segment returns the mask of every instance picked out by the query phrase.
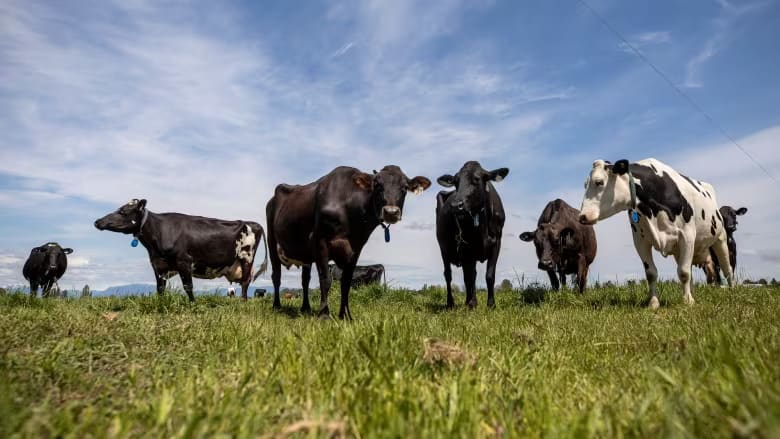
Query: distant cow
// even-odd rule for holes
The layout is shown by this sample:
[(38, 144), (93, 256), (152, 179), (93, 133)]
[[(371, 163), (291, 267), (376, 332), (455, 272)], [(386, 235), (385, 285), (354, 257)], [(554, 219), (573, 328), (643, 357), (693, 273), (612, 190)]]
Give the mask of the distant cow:
[[(375, 283), (380, 283), (385, 273), (385, 267), (381, 264), (374, 264), (363, 266), (357, 265), (354, 270), (351, 285), (353, 287)], [(331, 272), (332, 279), (340, 281), (342, 276), (342, 270), (332, 263), (329, 267)]]
[(41, 246), (32, 248), (30, 255), (24, 265), (23, 270), (23, 274), (26, 280), (30, 281), (30, 292), (31, 296), (37, 296), (38, 287), (42, 287), (42, 295), (46, 297), (50, 296), (54, 289), (58, 280), (63, 276), (67, 268), (67, 255), (74, 251), (70, 248), (62, 248), (57, 242), (50, 242)]
[[(619, 160), (613, 165), (602, 160), (596, 160), (585, 184), (586, 189), (581, 208), (580, 223), (592, 224), (627, 209), (635, 247), (643, 263), (649, 288), (651, 309), (660, 306), (656, 294), (657, 270), (652, 257), (652, 248), (656, 249), (665, 257), (670, 254), (674, 255), (678, 266), (677, 271), (683, 290), (683, 298), (686, 303), (693, 304), (691, 266), (705, 264), (711, 248), (720, 260), (728, 260), (727, 236), (722, 216), (718, 209), (715, 191), (710, 184), (691, 179), (656, 159), (647, 159), (631, 164), (626, 160)], [(727, 265), (724, 269), (730, 287), (732, 284), (732, 269)]]
[[(747, 208), (742, 207), (736, 210), (730, 206), (722, 206), (719, 210), (726, 230), (727, 238), (727, 242), (729, 253), (729, 264), (734, 275), (736, 273), (737, 253), (737, 248), (733, 235), (737, 228), (738, 222), (737, 217), (747, 213)], [(720, 263), (715, 253), (711, 248), (710, 253), (712, 264), (708, 263), (704, 268), (707, 276), (707, 282), (711, 284), (721, 284), (720, 270), (721, 271)]]
[(227, 290), (227, 297), (231, 297), (232, 298), (236, 296), (235, 288), (231, 286)]
[(447, 308), (454, 308), (454, 301), (451, 285), (451, 265), (462, 266), (466, 291), (466, 304), (473, 309), (477, 304), (475, 287), (476, 273), (476, 263), (487, 261), (486, 278), (488, 297), (487, 303), (489, 307), (495, 306), (494, 295), (495, 271), (501, 245), (502, 230), (505, 220), (505, 214), (501, 200), (492, 182), (499, 182), (508, 175), (509, 169), (504, 167), (487, 172), (477, 161), (468, 161), (455, 176), (446, 174), (439, 177), (437, 182), (444, 187), (455, 187), (454, 191), (441, 191), (437, 196), (436, 219), (436, 232), (444, 266), (444, 275), (447, 287)]
[(521, 240), (534, 243), (538, 259), (538, 268), (547, 272), (553, 289), (557, 291), (560, 287), (556, 274), (560, 277), (560, 282), (565, 287), (565, 279), (567, 274), (577, 274), (579, 292), (583, 293), (586, 286), (589, 266), (596, 257), (597, 243), (593, 226), (580, 224), (579, 219), (580, 212), (559, 198), (548, 203), (538, 220), (537, 229), (532, 232), (525, 232), (520, 235)]
[[(242, 298), (246, 301), (252, 274), (252, 266), (260, 238), (265, 239), (263, 228), (258, 223), (249, 221), (231, 221), (174, 213), (153, 213), (146, 208), (146, 199), (134, 199), (95, 222), (95, 228), (133, 235), (147, 250), (156, 279), (158, 293), (163, 294), (168, 279), (178, 274), (190, 301), (194, 301), (192, 278), (210, 279), (224, 277), (230, 282), (240, 282), (242, 287)], [(263, 273), (267, 267), (267, 250), (266, 257), (257, 274)]]
[(419, 194), (430, 186), (430, 180), (420, 176), (409, 179), (398, 166), (387, 166), (372, 175), (364, 173), (355, 168), (341, 166), (316, 181), (305, 185), (293, 185), (281, 184), (276, 187), (274, 195), (267, 204), (268, 240), (274, 290), (274, 308), (282, 307), (279, 296), (281, 277), (281, 266), (288, 268), (293, 265), (302, 267), (303, 302), (301, 312), (310, 312), (308, 286), (311, 275), (311, 263), (316, 264), (319, 276), (321, 295), (319, 314), (323, 318), (329, 316), (328, 295), (331, 283), (328, 262), (332, 259), (342, 271), (341, 298), (339, 318), (351, 317), (348, 304), (348, 296), (353, 274), (361, 252), (370, 235), (377, 226), (382, 225), (389, 237), (389, 226), (401, 220), (406, 193), (411, 192)]

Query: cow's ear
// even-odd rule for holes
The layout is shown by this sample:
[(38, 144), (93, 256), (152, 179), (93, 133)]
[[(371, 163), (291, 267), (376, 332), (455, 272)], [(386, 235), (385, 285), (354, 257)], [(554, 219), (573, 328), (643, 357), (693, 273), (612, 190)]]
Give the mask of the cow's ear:
[(524, 232), (520, 234), (519, 237), (522, 241), (529, 242), (533, 241), (534, 237), (534, 233), (532, 232)]
[(455, 180), (454, 176), (448, 174), (444, 174), (437, 179), (438, 184), (439, 184), (444, 187), (453, 187), (455, 184)]
[(138, 201), (138, 206), (139, 210), (141, 210), (145, 208), (147, 201), (146, 199), (142, 199)]
[(575, 249), (576, 245), (575, 231), (571, 228), (567, 227), (561, 231), (560, 238), (562, 242), (563, 247), (569, 249)]
[(498, 182), (502, 181), (508, 174), (510, 169), (506, 168), (499, 168), (489, 172), (488, 175), (489, 180), (493, 181)]
[(360, 172), (353, 176), (353, 181), (355, 185), (361, 189), (366, 190), (371, 190), (373, 185), (373, 177), (365, 173)]
[(431, 186), (431, 182), (428, 178), (421, 176), (417, 176), (409, 180), (409, 191), (413, 192), (415, 195), (419, 195), (425, 190)]
[(629, 164), (628, 160), (624, 159), (621, 159), (616, 162), (612, 167), (612, 171), (613, 173), (618, 175), (622, 175), (628, 172), (629, 168)]
[(736, 213), (738, 215), (743, 215), (747, 213), (748, 209), (744, 207), (742, 207), (738, 209), (737, 208)]
[(73, 253), (73, 249), (71, 248), (64, 248), (63, 251), (65, 254), (69, 254)]

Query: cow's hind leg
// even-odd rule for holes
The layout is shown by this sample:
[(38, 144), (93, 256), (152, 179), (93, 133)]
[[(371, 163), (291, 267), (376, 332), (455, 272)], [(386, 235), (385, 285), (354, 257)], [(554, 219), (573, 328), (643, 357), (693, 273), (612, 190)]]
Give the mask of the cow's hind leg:
[(183, 287), (188, 296), (189, 300), (191, 303), (195, 301), (193, 290), (193, 279), (192, 275), (191, 262), (187, 261), (188, 262), (181, 262), (177, 264), (179, 274), (182, 281)]
[[(274, 290), (273, 309), (281, 309), (280, 293), (281, 277), (281, 261), (279, 257), (277, 245), (275, 237), (270, 229), (267, 234), (269, 258), (272, 272), (271, 277)], [(273, 221), (269, 217), (268, 222), (270, 228), (271, 221)]]
[(586, 259), (584, 255), (580, 255), (578, 261), (578, 265), (577, 280), (579, 292), (581, 294), (583, 294), (586, 287), (589, 268)]
[(692, 294), (692, 273), (691, 273), (694, 248), (693, 243), (681, 242), (678, 247), (678, 251), (675, 255), (675, 258), (678, 265), (677, 269), (678, 277), (682, 287), (683, 293), (683, 301), (687, 304), (693, 304), (694, 300)]
[[(726, 241), (718, 240), (711, 248), (715, 253), (719, 261), (729, 261), (729, 249)], [(732, 269), (731, 264), (719, 264), (725, 275), (729, 287), (733, 287), (733, 278), (734, 274)]]
[(302, 267), (302, 288), (303, 300), (301, 308), (301, 312), (307, 314), (311, 312), (309, 297), (309, 287), (311, 276), (311, 264), (304, 264)]
[(33, 282), (30, 282), (30, 296), (33, 297), (37, 297), (38, 286), (39, 285)]

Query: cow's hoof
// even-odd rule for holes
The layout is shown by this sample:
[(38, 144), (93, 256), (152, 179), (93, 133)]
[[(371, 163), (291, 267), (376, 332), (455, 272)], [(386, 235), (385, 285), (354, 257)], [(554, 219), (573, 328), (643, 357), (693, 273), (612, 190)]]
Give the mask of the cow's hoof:
[(687, 295), (683, 297), (683, 300), (686, 305), (691, 305), (695, 304), (694, 297), (693, 299), (692, 295)]
[(488, 302), (487, 305), (487, 307), (491, 309), (495, 309), (495, 303), (493, 302)]
[(330, 320), (330, 315), (328, 312), (322, 313), (322, 312), (318, 314), (318, 318), (321, 320), (325, 321), (326, 320)]
[(454, 310), (455, 308), (455, 304), (453, 303), (450, 303), (446, 304), (446, 309), (449, 310)]
[(301, 313), (304, 314), (311, 314), (311, 310), (310, 306), (302, 306), (300, 310)]
[(648, 308), (654, 310), (658, 309), (660, 307), (660, 303), (657, 297), (653, 296), (650, 301)]

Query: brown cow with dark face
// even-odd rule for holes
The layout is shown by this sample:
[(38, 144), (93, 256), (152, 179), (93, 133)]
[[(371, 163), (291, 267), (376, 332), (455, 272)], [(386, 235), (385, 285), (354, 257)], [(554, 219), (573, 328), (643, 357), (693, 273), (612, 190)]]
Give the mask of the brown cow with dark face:
[(592, 226), (580, 224), (579, 219), (580, 212), (559, 198), (548, 203), (538, 220), (537, 229), (533, 232), (525, 232), (520, 235), (521, 240), (534, 243), (539, 261), (538, 268), (547, 272), (553, 289), (557, 291), (560, 287), (556, 273), (560, 278), (560, 282), (565, 287), (565, 275), (570, 274), (577, 274), (579, 292), (583, 293), (586, 285), (589, 266), (595, 258), (597, 247), (595, 232)]
[(352, 277), (362, 249), (375, 228), (380, 225), (387, 229), (401, 220), (406, 193), (411, 192), (419, 194), (430, 186), (431, 182), (423, 176), (408, 178), (398, 166), (390, 165), (371, 175), (351, 167), (338, 167), (317, 181), (304, 185), (278, 185), (266, 208), (268, 227), (268, 239), (274, 289), (274, 308), (280, 308), (281, 265), (287, 268), (293, 265), (302, 266), (303, 302), (301, 312), (310, 312), (308, 289), (311, 273), (311, 264), (316, 264), (320, 282), (321, 298), (319, 313), (321, 317), (329, 317), (328, 297), (331, 281), (328, 263), (331, 259), (342, 270), (339, 318), (351, 318), (348, 303), (348, 298)]

